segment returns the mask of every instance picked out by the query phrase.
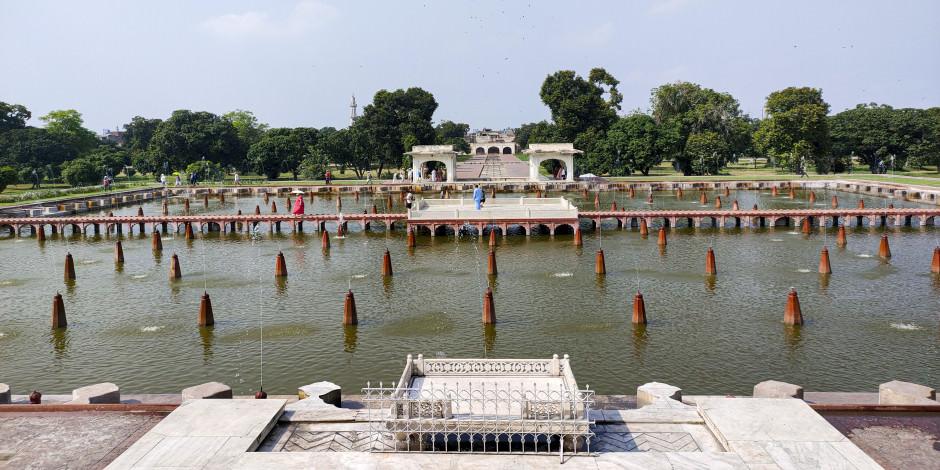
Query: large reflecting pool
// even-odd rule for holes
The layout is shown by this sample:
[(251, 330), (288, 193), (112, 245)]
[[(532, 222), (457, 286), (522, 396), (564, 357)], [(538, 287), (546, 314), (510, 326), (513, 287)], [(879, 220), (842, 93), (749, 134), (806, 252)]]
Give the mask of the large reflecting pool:
[[(386, 233), (379, 223), (366, 233), (352, 223), (347, 238), (333, 240), (329, 253), (322, 252), (318, 233), (271, 235), (266, 228), (254, 237), (245, 233), (201, 236), (191, 243), (174, 234), (164, 235), (162, 257), (152, 254), (149, 235), (122, 238), (126, 262), (117, 270), (113, 260), (114, 235), (51, 237), (42, 245), (33, 238), (0, 239), (0, 379), (20, 394), (35, 388), (51, 394), (95, 382), (112, 381), (130, 392), (176, 392), (184, 387), (212, 380), (228, 383), (241, 395), (259, 389), (262, 367), (266, 391), (291, 394), (298, 385), (323, 380), (335, 381), (352, 393), (368, 380), (396, 380), (407, 353), (450, 356), (539, 357), (570, 353), (579, 382), (603, 393), (633, 393), (637, 385), (654, 380), (675, 384), (692, 393), (748, 393), (755, 382), (771, 378), (801, 384), (809, 390), (873, 391), (879, 383), (895, 379), (924, 383), (940, 383), (940, 283), (930, 272), (930, 257), (940, 234), (935, 228), (887, 228), (893, 256), (887, 263), (876, 256), (883, 227), (849, 228), (847, 248), (833, 248), (834, 230), (804, 235), (793, 228), (671, 230), (667, 250), (660, 252), (654, 236), (642, 239), (636, 229), (618, 230), (611, 220), (597, 233), (584, 221), (584, 247), (574, 247), (571, 235), (508, 236), (498, 246), (499, 277), (492, 281), (499, 324), (489, 330), (481, 325), (482, 293), (489, 280), (485, 274), (486, 242), (473, 235), (418, 238), (418, 249), (407, 251), (402, 229)], [(701, 208), (697, 192), (687, 191), (683, 201), (671, 193), (656, 193), (652, 206), (644, 194), (600, 193), (601, 207), (676, 208)], [(743, 207), (807, 207), (807, 198), (744, 191), (721, 197), (727, 209), (735, 198)], [(224, 205), (193, 200), (193, 212), (252, 212), (261, 199), (228, 197)], [(797, 331), (781, 324), (788, 288), (797, 288), (807, 324)], [(49, 329), (52, 298), (58, 290), (63, 294), (70, 327), (57, 333)], [(638, 287), (644, 293), (650, 324), (640, 331), (629, 322), (632, 298)], [(360, 326), (345, 330), (341, 323), (344, 295), (349, 287), (355, 292)], [(201, 330), (195, 324), (202, 291), (211, 293), (216, 327)], [(822, 245), (829, 244), (833, 275), (826, 280), (815, 273)], [(376, 203), (384, 211), (384, 201), (343, 197), (343, 211), (360, 212)], [(719, 273), (712, 281), (703, 276), (706, 247), (715, 247)], [(69, 250), (75, 259), (78, 280), (71, 286), (63, 282), (63, 258)], [(275, 254), (284, 251), (290, 274), (285, 283), (274, 280)], [(606, 252), (607, 277), (594, 276), (594, 253), (601, 244)], [(391, 250), (395, 273), (388, 281), (379, 276), (384, 249)], [(179, 254), (184, 278), (170, 283), (167, 274), (172, 253)], [(318, 197), (306, 212), (335, 212), (335, 199)], [(565, 194), (583, 208), (593, 209), (593, 195)], [(838, 193), (840, 207), (856, 207), (858, 195)], [(866, 197), (867, 207), (913, 204)], [(817, 190), (817, 207), (827, 207), (833, 193)], [(160, 202), (144, 205), (145, 214), (160, 213)], [(170, 210), (180, 212), (183, 205), (175, 199)], [(135, 205), (114, 212), (135, 214)], [(285, 198), (273, 199), (284, 212)], [(403, 211), (396, 196), (394, 211)]]

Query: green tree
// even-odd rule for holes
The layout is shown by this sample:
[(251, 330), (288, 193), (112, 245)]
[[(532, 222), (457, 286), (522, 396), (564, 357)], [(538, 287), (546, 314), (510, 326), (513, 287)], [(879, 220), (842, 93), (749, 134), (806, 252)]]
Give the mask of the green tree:
[(666, 156), (673, 154), (678, 138), (678, 132), (673, 126), (658, 124), (648, 114), (636, 113), (619, 119), (608, 130), (605, 138), (601, 145), (602, 153), (608, 163), (608, 172), (614, 176), (627, 175), (637, 171), (648, 176), (650, 169), (662, 162)]
[(834, 155), (844, 159), (854, 154), (874, 172), (878, 171), (879, 163), (883, 163), (889, 168), (893, 162), (894, 169), (904, 169), (910, 157), (913, 164), (921, 165), (940, 161), (940, 141), (937, 129), (938, 124), (937, 117), (940, 112), (935, 107), (927, 110), (907, 108), (896, 109), (889, 106), (872, 103), (859, 105), (854, 108), (839, 113), (829, 118)]
[(242, 168), (246, 166), (246, 151), (238, 137), (236, 129), (229, 121), (209, 112), (195, 112), (187, 110), (177, 110), (172, 113), (171, 117), (157, 125), (149, 144), (162, 168), (162, 162), (167, 162), (172, 169), (185, 168), (188, 164), (203, 159), (213, 161), (227, 167), (231, 166)]
[[(741, 113), (737, 100), (727, 93), (722, 93), (687, 82), (676, 82), (653, 89), (651, 100), (652, 116), (657, 123), (674, 127), (678, 133), (678, 143), (672, 156), (676, 169), (688, 175), (698, 172), (694, 168), (702, 168), (701, 162), (693, 162), (694, 156), (689, 153), (688, 140), (692, 134), (698, 134), (709, 132), (716, 134), (721, 139), (729, 154), (728, 158), (721, 160), (721, 165), (730, 161), (750, 148), (751, 128), (750, 119)], [(702, 144), (703, 137), (699, 137), (698, 145)]]
[(45, 128), (30, 128), (13, 129), (0, 134), (0, 164), (12, 166), (23, 169), (38, 169), (48, 166), (56, 167), (65, 161), (73, 159), (78, 156), (76, 149), (67, 143), (63, 135), (53, 134)]
[(534, 123), (530, 123), (524, 124), (515, 131), (515, 142), (522, 148), (527, 148), (529, 143), (547, 143), (558, 142), (564, 140), (561, 136), (557, 126), (544, 120)]
[(380, 175), (384, 167), (400, 167), (403, 162), (403, 153), (413, 145), (434, 143), (436, 138), (435, 130), (432, 124), (432, 117), (438, 105), (432, 94), (420, 88), (413, 87), (406, 90), (396, 90), (392, 92), (381, 90), (376, 93), (371, 104), (367, 105), (357, 123), (361, 123), (361, 129), (368, 133), (368, 139), (375, 145), (375, 153)]
[(358, 122), (346, 129), (335, 130), (322, 136), (316, 148), (317, 158), (323, 158), (343, 168), (351, 168), (360, 180), (371, 167), (372, 161), (371, 155), (372, 147), (368, 133), (363, 130)]
[(148, 150), (155, 131), (162, 122), (162, 119), (149, 119), (139, 116), (134, 116), (130, 122), (124, 126), (125, 135), (124, 133), (125, 146), (132, 152), (142, 152)]
[(124, 167), (130, 164), (130, 154), (124, 149), (111, 145), (101, 144), (93, 150), (92, 150), (82, 157), (92, 162), (102, 169), (106, 173), (110, 171), (114, 176), (124, 170)]
[(13, 167), (9, 166), (2, 166), (0, 169), (0, 194), (4, 191), (8, 185), (16, 183), (18, 179), (18, 175), (16, 171)]
[(191, 162), (185, 169), (186, 174), (191, 174), (196, 173), (201, 181), (221, 181), (224, 177), (224, 170), (220, 164), (206, 160), (206, 161)]
[(717, 175), (722, 167), (725, 165), (730, 157), (730, 147), (727, 141), (719, 133), (712, 131), (703, 131), (691, 134), (686, 141), (686, 154), (690, 159), (691, 169), (695, 174), (706, 175)]
[(616, 87), (619, 82), (602, 68), (595, 68), (590, 71), (589, 78), (586, 80), (570, 70), (561, 70), (545, 78), (540, 90), (540, 97), (551, 111), (552, 119), (557, 126), (560, 136), (567, 141), (573, 142), (577, 135), (590, 129), (605, 130), (616, 120), (622, 97)]
[(50, 133), (63, 137), (66, 143), (75, 149), (75, 153), (80, 155), (96, 147), (100, 141), (94, 133), (83, 126), (83, 121), (81, 113), (72, 109), (67, 110), (53, 110), (39, 119), (46, 123), (46, 128)]
[(17, 104), (9, 104), (4, 102), (0, 102), (0, 134), (13, 129), (21, 129), (26, 127), (26, 122), (31, 118), (31, 114), (25, 106)]
[(237, 109), (221, 116), (226, 120), (230, 122), (236, 130), (239, 139), (242, 144), (243, 148), (248, 149), (252, 145), (261, 139), (264, 134), (269, 128), (267, 124), (259, 122), (258, 118), (250, 111)]
[(330, 162), (328, 158), (320, 149), (311, 146), (310, 152), (306, 154), (299, 167), (299, 172), (304, 178), (318, 180), (323, 179)]
[(436, 139), (436, 143), (442, 145), (453, 145), (455, 150), (462, 153), (470, 153), (470, 146), (466, 139), (469, 132), (469, 125), (465, 123), (457, 123), (448, 120), (440, 123), (435, 127)]
[(813, 162), (818, 173), (824, 174), (829, 172), (831, 164), (830, 149), (829, 122), (827, 116), (830, 107), (823, 99), (821, 89), (805, 87), (790, 87), (783, 90), (773, 92), (768, 96), (765, 107), (767, 118), (763, 120), (753, 137), (756, 150), (775, 160), (792, 171), (798, 171), (803, 162)]
[(68, 184), (75, 187), (80, 186), (88, 186), (96, 183), (103, 175), (103, 169), (100, 164), (90, 159), (84, 158), (79, 158), (70, 161), (62, 165), (62, 176)]
[(290, 132), (281, 132), (274, 129), (263, 137), (248, 150), (248, 158), (252, 169), (257, 173), (266, 175), (270, 179), (276, 179), (284, 169), (284, 161), (297, 158), (303, 150), (299, 147), (298, 142)]

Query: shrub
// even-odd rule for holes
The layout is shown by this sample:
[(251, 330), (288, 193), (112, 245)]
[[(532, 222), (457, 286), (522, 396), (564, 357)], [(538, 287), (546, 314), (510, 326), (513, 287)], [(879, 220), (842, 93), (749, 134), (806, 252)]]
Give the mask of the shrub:
[(0, 167), (0, 192), (4, 191), (8, 185), (13, 184), (17, 182), (18, 176), (16, 171), (13, 167), (9, 166)]
[(74, 187), (91, 185), (98, 181), (103, 173), (103, 169), (91, 161), (81, 158), (63, 164), (62, 171), (62, 176), (67, 183)]

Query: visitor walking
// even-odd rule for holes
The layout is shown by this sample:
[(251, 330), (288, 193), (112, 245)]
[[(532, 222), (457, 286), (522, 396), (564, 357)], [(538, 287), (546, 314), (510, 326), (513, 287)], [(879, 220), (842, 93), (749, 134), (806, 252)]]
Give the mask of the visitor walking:
[(438, 181), (437, 176), (438, 178), (437, 170), (435, 169), (433, 170), (432, 170), (430, 174), (430, 178), (431, 182), (436, 182)]
[(33, 182), (31, 189), (40, 189), (40, 178), (36, 170), (37, 169), (33, 169), (31, 174)]
[(332, 178), (332, 174), (330, 170), (327, 170), (325, 174), (325, 184), (330, 186)]
[(160, 178), (160, 182), (163, 188), (166, 188), (167, 184), (166, 175), (163, 173), (161, 173)]
[(405, 201), (406, 209), (411, 210), (414, 201), (414, 197), (412, 193), (413, 192), (408, 191), (405, 197)]
[(198, 181), (198, 172), (194, 172), (190, 174), (190, 185), (192, 186), (196, 186)]
[(239, 186), (240, 181), (240, 177), (238, 173), (236, 171), (233, 176), (233, 181), (235, 186)]
[(481, 189), (479, 185), (475, 185), (475, 188), (473, 192), (473, 198), (475, 205), (476, 210), (480, 210), (485, 199), (484, 193), (482, 189)]
[(181, 178), (179, 174), (177, 174), (175, 178), (175, 185), (176, 187), (180, 187), (182, 184)]

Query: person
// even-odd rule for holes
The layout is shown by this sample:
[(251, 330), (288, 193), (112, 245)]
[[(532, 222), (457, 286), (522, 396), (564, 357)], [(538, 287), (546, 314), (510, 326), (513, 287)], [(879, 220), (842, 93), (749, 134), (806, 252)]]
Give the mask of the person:
[(475, 188), (473, 192), (473, 199), (475, 203), (476, 210), (480, 210), (482, 206), (485, 197), (483, 191), (479, 185), (475, 185)]
[(405, 197), (405, 201), (406, 209), (411, 210), (414, 201), (414, 197), (411, 191), (408, 191)]
[(182, 182), (179, 174), (177, 174), (175, 178), (175, 186), (177, 187), (181, 186)]
[(198, 173), (194, 171), (194, 172), (190, 174), (190, 185), (192, 186), (196, 186), (198, 181)]
[(332, 178), (332, 174), (330, 170), (327, 170), (325, 174), (325, 184), (330, 186)]
[(436, 182), (438, 181), (437, 176), (438, 176), (437, 171), (435, 168), (434, 170), (432, 170), (430, 174), (430, 178), (431, 182)]
[(40, 189), (40, 179), (36, 169), (33, 169), (31, 175), (33, 180), (33, 184), (31, 189)]
[(160, 182), (163, 187), (166, 188), (167, 184), (166, 175), (163, 173), (161, 173), (160, 178)]
[(236, 172), (235, 172), (233, 177), (233, 181), (235, 186), (238, 186), (240, 182), (240, 178), (238, 173)]
[[(371, 185), (372, 183), (371, 173), (367, 172), (366, 175), (367, 176), (366, 183), (367, 185)], [(397, 177), (397, 174), (396, 175)]]
[(305, 209), (304, 204), (303, 194), (298, 194), (292, 207), (292, 214), (296, 215), (300, 215), (304, 214)]

